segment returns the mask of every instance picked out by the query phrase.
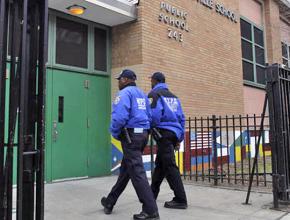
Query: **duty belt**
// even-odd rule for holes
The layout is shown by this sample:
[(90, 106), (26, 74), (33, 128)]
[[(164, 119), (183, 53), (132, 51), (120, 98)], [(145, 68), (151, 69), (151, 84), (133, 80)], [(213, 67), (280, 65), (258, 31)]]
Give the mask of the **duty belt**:
[(147, 129), (141, 128), (127, 128), (128, 131), (133, 133), (136, 134), (141, 134), (148, 131)]

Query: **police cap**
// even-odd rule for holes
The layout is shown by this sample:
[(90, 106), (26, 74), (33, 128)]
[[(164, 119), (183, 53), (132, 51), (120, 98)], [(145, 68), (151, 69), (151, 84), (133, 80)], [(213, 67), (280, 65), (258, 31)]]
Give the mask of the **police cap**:
[(125, 69), (121, 71), (119, 75), (119, 76), (116, 77), (117, 80), (119, 80), (123, 77), (124, 78), (133, 79), (131, 80), (136, 80), (137, 78), (136, 74), (131, 70), (129, 69)]
[(159, 72), (156, 72), (152, 74), (151, 78), (156, 80), (156, 81), (161, 83), (165, 83), (165, 77), (163, 73)]

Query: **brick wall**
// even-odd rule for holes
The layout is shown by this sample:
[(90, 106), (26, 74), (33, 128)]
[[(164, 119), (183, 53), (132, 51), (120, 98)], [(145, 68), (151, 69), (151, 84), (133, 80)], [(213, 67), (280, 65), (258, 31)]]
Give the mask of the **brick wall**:
[[(147, 22), (144, 24), (145, 28), (149, 32), (149, 36), (144, 39), (144, 59), (146, 66), (144, 71), (149, 72), (158, 70), (162, 71), (166, 74), (170, 88), (174, 92), (180, 97), (185, 111), (188, 116), (193, 115), (228, 114), (237, 114), (243, 112), (242, 73), (241, 61), (240, 30), (239, 23), (234, 23), (206, 7), (196, 1), (192, 1), (184, 0), (176, 2), (171, 0), (166, 2), (168, 3), (187, 10), (189, 14), (187, 18), (190, 30), (188, 33), (184, 32), (184, 42), (180, 43), (167, 37), (167, 25), (158, 22), (157, 17), (160, 12), (159, 5), (159, 1), (154, 1), (155, 3), (144, 2), (149, 9)], [(238, 1), (234, 0), (219, 1), (232, 10), (238, 11)]]
[(282, 63), (282, 55), (281, 44), (280, 23), (279, 7), (278, 4), (273, 0), (265, 0), (265, 22), (266, 36), (267, 56), (267, 61), (269, 64), (276, 63)]
[[(165, 73), (167, 78), (167, 82), (171, 90), (180, 97), (184, 109), (187, 116), (218, 114), (238, 114), (243, 113), (244, 109), (243, 102), (243, 87), (241, 57), (240, 25), (219, 14), (213, 9), (211, 10), (195, 0), (190, 1), (186, 0), (182, 0), (178, 1), (170, 0), (164, 2), (188, 12), (187, 20), (190, 32), (182, 31), (185, 40), (181, 43), (168, 38), (168, 29), (169, 25), (159, 22), (158, 18), (160, 11), (160, 0), (151, 1), (141, 0), (139, 7), (139, 14), (137, 22), (120, 26), (113, 28), (113, 44), (112, 51), (113, 55), (112, 68), (113, 73), (118, 72), (121, 68), (128, 67), (134, 69), (137, 73), (139, 78), (138, 85), (147, 92), (150, 90), (150, 80), (147, 78), (149, 74), (155, 71), (161, 71)], [(236, 12), (239, 11), (239, 0), (220, 0), (219, 3)], [(114, 94), (116, 90), (116, 83), (113, 79), (112, 85)]]
[(114, 99), (115, 95), (118, 90), (118, 85), (117, 80), (113, 78), (124, 68), (129, 68), (135, 71), (138, 76), (138, 83), (139, 85), (142, 78), (143, 68), (143, 58), (142, 49), (143, 45), (142, 41), (143, 35), (142, 36), (143, 29), (142, 27), (144, 18), (143, 11), (142, 7), (139, 7), (138, 12), (138, 16), (137, 21), (132, 22), (114, 27), (112, 29), (112, 77), (112, 100)]
[[(180, 97), (187, 116), (218, 114), (235, 114), (248, 113), (244, 107), (245, 103), (243, 89), (243, 83), (241, 59), (241, 46), (239, 18), (238, 23), (234, 23), (201, 4), (198, 0), (168, 0), (163, 2), (188, 12), (187, 20), (190, 32), (182, 31), (185, 40), (181, 43), (169, 38), (167, 29), (169, 25), (158, 21), (161, 0), (148, 1), (140, 0), (138, 11), (138, 20), (132, 23), (114, 27), (112, 33), (113, 47), (112, 72), (117, 73), (123, 68), (130, 68), (136, 71), (138, 75), (138, 85), (147, 92), (150, 90), (150, 80), (146, 77), (155, 70), (165, 72), (170, 89)], [(276, 62), (281, 63), (281, 39), (288, 37), (288, 31), (280, 32), (285, 25), (281, 23), (278, 4), (273, 0), (263, 0), (264, 23), (267, 53), (267, 62), (272, 63)], [(239, 15), (239, 0), (220, 0), (219, 2)], [(117, 82), (112, 78), (112, 95), (117, 91)]]

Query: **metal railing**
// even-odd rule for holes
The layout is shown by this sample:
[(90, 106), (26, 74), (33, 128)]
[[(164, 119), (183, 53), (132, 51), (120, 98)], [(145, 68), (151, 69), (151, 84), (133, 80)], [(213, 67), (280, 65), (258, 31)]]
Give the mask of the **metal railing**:
[[(257, 142), (260, 134), (260, 125), (263, 115), (216, 116), (214, 115), (210, 117), (188, 118), (186, 125), (186, 135), (183, 153), (181, 153), (183, 160), (177, 159), (179, 167), (183, 167), (182, 172), (182, 176), (186, 179), (197, 181), (207, 181), (216, 185), (225, 183), (230, 184), (235, 184), (246, 185), (249, 183), (251, 172), (253, 166)], [(271, 148), (269, 142), (269, 123), (268, 116), (265, 116), (265, 119), (258, 150), (257, 164), (255, 168), (255, 181), (257, 186), (265, 186), (272, 181), (271, 176), (272, 171), (271, 158)]]

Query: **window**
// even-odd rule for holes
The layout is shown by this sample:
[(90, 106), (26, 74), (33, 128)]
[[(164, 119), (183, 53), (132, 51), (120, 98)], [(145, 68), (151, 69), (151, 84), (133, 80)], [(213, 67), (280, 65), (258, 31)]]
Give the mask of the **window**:
[(286, 45), (288, 44), (282, 42), (281, 44), (282, 46), (282, 54), (283, 64), (287, 66), (288, 67), (290, 67), (290, 45)]
[(265, 84), (266, 80), (265, 79), (265, 56), (264, 39), (264, 35), (263, 30), (258, 27), (252, 23), (249, 22), (243, 19), (240, 20), (241, 36), (242, 55), (243, 71), (243, 77), (245, 81), (253, 82), (259, 84)]
[(107, 35), (106, 30), (95, 28), (94, 30), (95, 38), (94, 42), (95, 48), (95, 70), (106, 71), (107, 71)]
[(93, 74), (108, 74), (109, 66), (110, 63), (108, 62), (110, 54), (109, 51), (110, 44), (109, 37), (110, 31), (108, 27), (87, 21), (78, 18), (74, 18), (70, 16), (62, 15), (56, 12), (50, 16), (50, 23), (53, 27), (49, 33), (51, 38), (55, 43), (53, 48), (49, 48), (50, 58), (49, 63), (59, 68), (61, 68)]
[(56, 24), (56, 63), (65, 65), (69, 66), (73, 66), (83, 68), (88, 68), (88, 26), (84, 24), (79, 23), (65, 19), (57, 17)]

